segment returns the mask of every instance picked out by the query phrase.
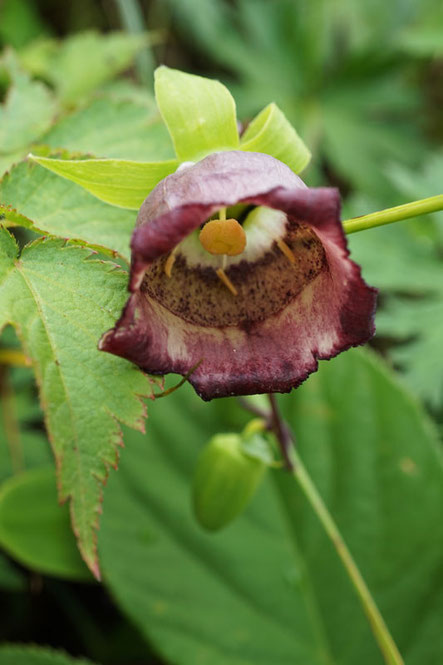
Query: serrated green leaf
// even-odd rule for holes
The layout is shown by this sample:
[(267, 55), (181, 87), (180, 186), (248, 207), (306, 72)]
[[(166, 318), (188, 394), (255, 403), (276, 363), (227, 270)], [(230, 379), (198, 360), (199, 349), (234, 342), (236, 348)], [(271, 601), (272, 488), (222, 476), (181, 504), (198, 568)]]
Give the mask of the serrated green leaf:
[(61, 651), (57, 651), (52, 649), (35, 646), (19, 645), (6, 645), (0, 647), (0, 659), (1, 665), (94, 665), (89, 660), (73, 658)]
[(177, 169), (179, 162), (176, 160), (160, 162), (137, 162), (124, 160), (102, 159), (68, 160), (54, 159), (30, 155), (31, 159), (42, 166), (67, 179), (80, 185), (104, 202), (127, 209), (138, 210), (145, 199), (158, 182)]
[(61, 500), (69, 499), (73, 525), (83, 557), (94, 574), (99, 574), (96, 546), (96, 530), (98, 523), (103, 484), (111, 466), (116, 466), (121, 438), (120, 422), (139, 429), (143, 428), (145, 409), (140, 397), (151, 394), (149, 379), (128, 362), (97, 350), (97, 344), (101, 335), (114, 324), (126, 299), (127, 274), (113, 264), (90, 259), (91, 252), (79, 247), (66, 246), (61, 240), (41, 239), (24, 248), (20, 257), (13, 255), (15, 242), (4, 228), (0, 234), (0, 328), (9, 322), (15, 327), (26, 352), (33, 362), (49, 436), (57, 462), (59, 494)]
[(11, 478), (0, 486), (0, 546), (21, 563), (30, 568), (41, 573), (74, 580), (89, 580), (93, 578), (80, 556), (70, 525), (69, 509), (67, 505), (60, 506), (57, 501), (57, 489), (54, 466), (49, 466), (24, 472)]
[(266, 153), (285, 163), (296, 173), (300, 172), (306, 167), (312, 155), (302, 140), (276, 104), (272, 103), (262, 110), (258, 115), (248, 126), (242, 137), (240, 145), (241, 150)]
[(27, 227), (37, 232), (82, 241), (104, 253), (118, 254), (128, 260), (130, 255), (129, 246), (131, 234), (135, 224), (135, 215), (133, 211), (129, 211), (105, 204), (76, 184), (58, 176), (37, 164), (23, 162), (12, 169), (0, 183), (0, 217), (11, 223)]
[[(206, 535), (199, 529), (191, 515), (189, 488), (197, 454), (212, 434), (228, 429), (238, 432), (249, 418), (233, 399), (203, 403), (186, 387), (151, 406), (147, 439), (128, 432), (128, 446), (118, 474), (114, 474), (106, 488), (99, 544), (105, 580), (117, 602), (167, 660), (187, 664), (242, 665), (302, 663), (306, 665), (382, 665), (382, 659), (355, 594), (331, 545), (293, 478), (283, 471), (271, 471), (244, 515), (220, 534)], [(443, 499), (443, 472), (436, 434), (425, 414), (382, 365), (366, 353), (352, 350), (325, 364), (306, 383), (280, 402), (298, 442), (298, 449), (353, 553), (408, 665), (433, 665), (443, 659), (443, 643), (439, 618), (443, 610), (443, 592), (440, 565), (443, 536), (441, 506)]]
[[(80, 152), (98, 157), (152, 161), (174, 158), (174, 151), (169, 135), (156, 107), (154, 97), (148, 103), (120, 100), (118, 92), (115, 99), (111, 88), (110, 98), (96, 99), (87, 106), (62, 118), (40, 139), (41, 143), (58, 149), (62, 148), (72, 152)], [(139, 89), (141, 95), (144, 91)]]
[(155, 92), (158, 107), (167, 126), (174, 144), (177, 156), (181, 160), (197, 160), (212, 152), (225, 149), (239, 149), (239, 140), (236, 119), (235, 102), (227, 88), (218, 81), (209, 79), (161, 66), (155, 71)]

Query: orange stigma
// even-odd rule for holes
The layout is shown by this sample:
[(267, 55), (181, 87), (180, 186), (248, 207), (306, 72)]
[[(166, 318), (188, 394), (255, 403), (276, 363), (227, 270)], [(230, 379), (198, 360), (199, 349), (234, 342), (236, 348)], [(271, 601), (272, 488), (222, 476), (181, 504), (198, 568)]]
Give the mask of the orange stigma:
[(206, 223), (200, 233), (199, 238), (203, 248), (211, 254), (218, 255), (236, 256), (242, 253), (246, 246), (246, 235), (244, 229), (237, 220), (231, 218), (226, 220), (222, 219), (212, 220)]

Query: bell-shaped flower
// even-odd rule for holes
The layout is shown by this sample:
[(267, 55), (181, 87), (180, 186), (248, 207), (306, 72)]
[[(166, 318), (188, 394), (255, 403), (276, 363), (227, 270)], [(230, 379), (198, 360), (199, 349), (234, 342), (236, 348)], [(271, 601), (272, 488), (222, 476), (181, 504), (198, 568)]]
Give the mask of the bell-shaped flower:
[(131, 295), (116, 326), (104, 335), (100, 343), (101, 349), (129, 359), (151, 374), (190, 373), (189, 380), (203, 400), (224, 396), (290, 391), (317, 369), (319, 359), (329, 359), (352, 346), (363, 344), (373, 335), (376, 292), (363, 281), (359, 267), (350, 258), (340, 220), (340, 202), (337, 190), (330, 188), (311, 189), (283, 163), (266, 154), (229, 151), (215, 153), (196, 163), (186, 163), (158, 184), (141, 206), (132, 240)]

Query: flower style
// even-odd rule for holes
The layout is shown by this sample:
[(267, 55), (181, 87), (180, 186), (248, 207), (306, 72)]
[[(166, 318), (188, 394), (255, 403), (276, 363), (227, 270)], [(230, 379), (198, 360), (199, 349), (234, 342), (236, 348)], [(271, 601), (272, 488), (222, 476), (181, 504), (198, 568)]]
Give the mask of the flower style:
[(331, 188), (310, 189), (286, 165), (266, 154), (231, 151), (215, 153), (196, 163), (185, 163), (177, 171), (160, 182), (143, 203), (132, 238), (131, 295), (116, 326), (105, 334), (100, 343), (101, 349), (129, 359), (151, 374), (177, 373), (185, 375), (195, 368), (188, 379), (203, 399), (226, 396), (290, 391), (317, 369), (319, 359), (329, 359), (349, 347), (365, 343), (373, 334), (376, 291), (363, 281), (359, 266), (350, 260), (339, 216), (340, 204), (338, 191)]

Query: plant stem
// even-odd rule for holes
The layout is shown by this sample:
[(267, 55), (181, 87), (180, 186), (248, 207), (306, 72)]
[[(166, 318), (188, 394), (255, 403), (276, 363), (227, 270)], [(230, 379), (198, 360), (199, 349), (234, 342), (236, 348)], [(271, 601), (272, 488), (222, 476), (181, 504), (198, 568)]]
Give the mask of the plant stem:
[[(116, 4), (119, 12), (121, 21), (126, 31), (132, 34), (140, 34), (146, 31), (145, 23), (141, 9), (137, 0), (116, 0)], [(154, 59), (150, 48), (147, 46), (136, 58), (136, 67), (138, 76), (141, 82), (147, 87), (151, 87), (154, 67)]]
[(403, 665), (403, 660), (367, 586), (331, 515), (326, 507), (313, 482), (296, 451), (292, 451), (294, 466), (293, 473), (299, 484), (335, 548), (358, 595), (375, 637), (385, 660), (388, 665)]
[(286, 468), (290, 471), (294, 471), (294, 466), (291, 457), (291, 452), (293, 448), (293, 436), (287, 425), (280, 416), (277, 400), (274, 394), (269, 394), (268, 396), (271, 407), (271, 412), (272, 416), (270, 420), (270, 425), (269, 429), (273, 430), (279, 443), (281, 452), (285, 463)]
[(12, 470), (14, 474), (20, 473), (24, 467), (23, 452), (21, 444), (20, 433), (16, 415), (14, 394), (9, 381), (9, 368), (6, 365), (0, 366), (0, 405), (4, 427), (6, 442), (9, 449)]
[(412, 202), (391, 208), (386, 209), (358, 217), (342, 221), (343, 228), (346, 234), (348, 234), (407, 219), (421, 215), (427, 214), (443, 210), (443, 194)]
[(27, 367), (31, 366), (31, 362), (29, 358), (21, 351), (16, 349), (0, 349), (0, 365), (6, 365), (18, 367)]
[(237, 401), (240, 406), (245, 410), (258, 417), (258, 418), (262, 418), (266, 420), (269, 416), (268, 412), (261, 408), (253, 404), (246, 398), (241, 396), (237, 397)]
[(368, 588), (353, 558), (342, 537), (338, 528), (321, 497), (316, 487), (295, 448), (291, 446), (287, 439), (289, 431), (281, 417), (275, 395), (268, 395), (272, 411), (273, 431), (279, 441), (282, 450), (286, 450), (292, 467), (291, 472), (298, 482), (304, 494), (316, 514), (339, 556), (359, 598), (372, 630), (387, 665), (404, 665), (403, 660)]

